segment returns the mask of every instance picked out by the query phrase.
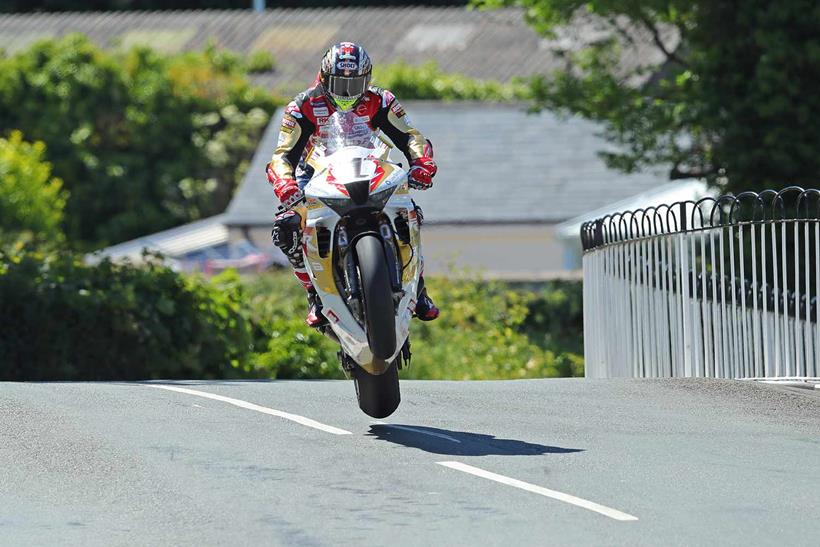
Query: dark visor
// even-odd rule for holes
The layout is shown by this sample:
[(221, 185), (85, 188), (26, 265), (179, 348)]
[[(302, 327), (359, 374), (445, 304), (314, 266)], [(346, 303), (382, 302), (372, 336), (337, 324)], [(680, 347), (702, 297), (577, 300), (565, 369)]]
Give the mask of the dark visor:
[(361, 95), (365, 92), (365, 88), (367, 81), (367, 75), (346, 77), (340, 76), (329, 76), (328, 80), (328, 91), (335, 95), (343, 97), (356, 97)]

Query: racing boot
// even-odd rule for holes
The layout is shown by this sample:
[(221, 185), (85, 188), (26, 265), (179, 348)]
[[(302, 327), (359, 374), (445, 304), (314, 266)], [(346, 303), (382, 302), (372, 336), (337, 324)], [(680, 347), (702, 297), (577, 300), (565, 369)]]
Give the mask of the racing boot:
[(424, 278), (420, 276), (417, 294), (417, 302), (415, 310), (415, 316), (422, 321), (431, 321), (436, 319), (439, 317), (440, 311), (429, 296), (424, 283)]
[(315, 290), (311, 288), (307, 291), (307, 295), (309, 307), (308, 314), (306, 318), (306, 324), (310, 327), (317, 328), (327, 324), (327, 320), (322, 313), (322, 304)]

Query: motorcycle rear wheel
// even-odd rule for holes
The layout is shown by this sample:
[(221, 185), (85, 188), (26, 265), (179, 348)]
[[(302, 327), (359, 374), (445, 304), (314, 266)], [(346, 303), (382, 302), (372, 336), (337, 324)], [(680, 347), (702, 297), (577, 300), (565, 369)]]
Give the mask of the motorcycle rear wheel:
[(398, 359), (391, 363), (384, 373), (379, 375), (372, 375), (357, 365), (353, 371), (353, 376), (359, 408), (368, 415), (374, 418), (384, 418), (392, 414), (400, 404), (400, 395), (398, 369)]

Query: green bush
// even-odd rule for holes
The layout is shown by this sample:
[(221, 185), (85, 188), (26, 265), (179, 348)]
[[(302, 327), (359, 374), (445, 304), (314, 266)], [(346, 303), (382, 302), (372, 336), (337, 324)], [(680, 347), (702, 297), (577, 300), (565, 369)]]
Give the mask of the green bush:
[(49, 239), (53, 240), (62, 238), (60, 226), (67, 193), (62, 189), (62, 181), (51, 176), (51, 165), (43, 161), (45, 148), (42, 142), (30, 143), (24, 141), (20, 132), (14, 130), (7, 140), (0, 137), (0, 244), (14, 243), (22, 238)]
[[(413, 320), (411, 331), (413, 358), (411, 367), (401, 374), (406, 378), (429, 379), (492, 379), (583, 376), (581, 301), (580, 282), (555, 282), (532, 287), (512, 287), (508, 284), (471, 279), (431, 278), (427, 279), (429, 290), (443, 310), (440, 319), (429, 324)], [(336, 359), (337, 345), (305, 326), (306, 301), (303, 290), (288, 273), (270, 273), (248, 282), (250, 313), (268, 347), (258, 342), (253, 368), (261, 374), (279, 378), (342, 378)]]
[(557, 352), (566, 351), (579, 354), (583, 353), (583, 324), (582, 283), (578, 281), (555, 280), (528, 286), (521, 286), (516, 289), (529, 292), (528, 313), (522, 325), (523, 330), (533, 342), (538, 345)]
[[(540, 332), (535, 314), (551, 313), (544, 303), (544, 295), (553, 294), (547, 287), (539, 297), (529, 290), (514, 290), (505, 283), (472, 279), (433, 278), (427, 279), (428, 289), (443, 311), (438, 321), (427, 323), (414, 321), (411, 332), (411, 340), (414, 353), (412, 365), (403, 376), (409, 378), (474, 380), (532, 378), (583, 375), (583, 359), (565, 348), (548, 331)], [(577, 330), (575, 337), (580, 339), (581, 333)]]
[[(163, 378), (344, 378), (336, 357), (337, 345), (303, 324), (306, 307), (304, 292), (290, 274), (277, 271), (242, 283), (234, 272), (225, 273), (206, 282), (198, 277), (180, 275), (152, 259), (139, 268), (105, 262), (89, 267), (70, 255), (25, 253), (0, 254), (0, 380), (117, 380)], [(422, 379), (500, 379), (583, 375), (583, 360), (575, 350), (580, 347), (580, 294), (578, 283), (550, 284), (534, 290), (477, 280), (430, 278), (427, 285), (444, 311), (436, 323), (412, 323), (413, 363), (401, 376)]]
[(258, 50), (249, 54), (245, 62), (245, 67), (248, 73), (260, 73), (273, 71), (275, 67), (275, 61), (274, 56), (270, 52), (262, 50)]
[(421, 65), (412, 65), (402, 61), (388, 65), (374, 67), (374, 84), (391, 90), (402, 100), (435, 100), (454, 101), (458, 100), (501, 101), (521, 100), (529, 98), (527, 86), (516, 81), (507, 84), (490, 80), (484, 81), (462, 75), (443, 72), (438, 66), (436, 62), (431, 60)]
[(210, 47), (201, 52), (165, 56), (144, 48), (111, 52), (102, 51), (82, 35), (72, 35), (59, 40), (46, 40), (10, 57), (0, 56), (0, 128), (21, 130), (26, 137), (44, 142), (55, 174), (63, 180), (70, 194), (65, 210), (65, 231), (71, 241), (87, 249), (140, 236), (223, 211), (248, 164), (271, 113), (278, 104), (272, 95), (250, 85), (245, 75), (249, 64), (236, 55)]
[(236, 274), (226, 274), (205, 282), (195, 277), (185, 277), (150, 260), (146, 266), (115, 265), (107, 261), (95, 266), (86, 265), (69, 255), (44, 256), (30, 251), (14, 255), (0, 254), (0, 380), (116, 380), (162, 378), (221, 378), (254, 375), (249, 365), (254, 341), (254, 328), (242, 309), (243, 291)]
[(258, 277), (249, 282), (247, 288), (250, 297), (247, 302), (252, 319), (259, 329), (261, 339), (257, 346), (257, 352), (253, 357), (253, 367), (271, 378), (344, 378), (336, 356), (338, 347), (313, 329), (306, 326), (304, 320), (307, 308), (305, 292), (290, 273), (278, 272)]

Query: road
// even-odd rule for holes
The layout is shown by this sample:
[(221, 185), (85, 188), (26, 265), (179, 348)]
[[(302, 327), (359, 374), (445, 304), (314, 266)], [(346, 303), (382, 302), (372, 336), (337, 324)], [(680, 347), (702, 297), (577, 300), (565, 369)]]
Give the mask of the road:
[(820, 535), (820, 395), (749, 383), (707, 380), (597, 380), (565, 379), (497, 382), (403, 382), (403, 405), (380, 425), (357, 410), (351, 382), (162, 382), (178, 391), (137, 383), (0, 383), (0, 545), (622, 545), (819, 545)]

